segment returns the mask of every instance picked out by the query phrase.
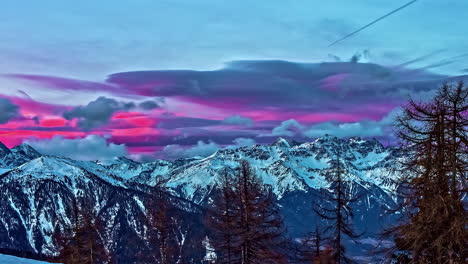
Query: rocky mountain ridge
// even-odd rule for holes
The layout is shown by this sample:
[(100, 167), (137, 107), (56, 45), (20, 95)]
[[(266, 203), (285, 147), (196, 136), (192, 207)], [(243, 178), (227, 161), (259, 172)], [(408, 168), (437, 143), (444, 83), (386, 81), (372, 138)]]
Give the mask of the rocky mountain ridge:
[(0, 165), (2, 169), (0, 177), (0, 248), (14, 249), (52, 255), (58, 250), (51, 237), (55, 224), (63, 228), (74, 222), (71, 209), (72, 199), (80, 198), (92, 204), (96, 214), (106, 223), (105, 237), (109, 251), (117, 252), (125, 262), (134, 253), (125, 249), (129, 239), (144, 247), (146, 210), (147, 189), (157, 184), (164, 184), (177, 199), (179, 214), (184, 216), (177, 229), (179, 245), (190, 253), (184, 263), (195, 263), (206, 253), (201, 242), (205, 235), (202, 218), (202, 208), (208, 204), (217, 184), (219, 172), (225, 168), (235, 170), (241, 160), (249, 161), (265, 184), (270, 185), (277, 196), (290, 236), (299, 237), (310, 231), (311, 223), (318, 220), (311, 209), (311, 201), (317, 198), (319, 192), (328, 188), (331, 183), (328, 176), (331, 160), (339, 156), (344, 166), (346, 178), (354, 195), (362, 197), (355, 205), (357, 227), (370, 235), (381, 228), (386, 221), (384, 211), (393, 207), (396, 182), (401, 173), (399, 161), (406, 156), (397, 148), (385, 147), (377, 141), (352, 138), (345, 140), (330, 136), (325, 136), (312, 142), (300, 143), (280, 138), (272, 144), (221, 150), (205, 158), (194, 158), (171, 161), (159, 160), (147, 163), (141, 163), (122, 157), (109, 162), (76, 161), (67, 158), (42, 155), (29, 146), (23, 144), (11, 150), (0, 144)]

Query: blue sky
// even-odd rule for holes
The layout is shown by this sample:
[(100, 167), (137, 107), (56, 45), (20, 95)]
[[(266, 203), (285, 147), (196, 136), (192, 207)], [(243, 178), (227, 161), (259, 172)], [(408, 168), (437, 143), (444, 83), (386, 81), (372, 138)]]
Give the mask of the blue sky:
[[(0, 31), (3, 40), (0, 44), (0, 72), (38, 73), (99, 80), (104, 75), (115, 72), (148, 69), (217, 69), (227, 61), (243, 59), (278, 59), (296, 61), (327, 61), (329, 53), (347, 59), (357, 52), (369, 49), (372, 62), (386, 64), (398, 64), (438, 50), (445, 50), (429, 60), (413, 66), (422, 66), (467, 52), (468, 35), (466, 31), (467, 22), (463, 19), (468, 9), (468, 2), (461, 0), (422, 0), (332, 48), (326, 46), (334, 40), (409, 1), (406, 0), (339, 0), (319, 1), (313, 0), (281, 1), (277, 0), (239, 1), (176, 0), (90, 1), (63, 1), (53, 0), (22, 2), (2, 0)], [(442, 72), (457, 73), (466, 66), (460, 62), (436, 69)]]

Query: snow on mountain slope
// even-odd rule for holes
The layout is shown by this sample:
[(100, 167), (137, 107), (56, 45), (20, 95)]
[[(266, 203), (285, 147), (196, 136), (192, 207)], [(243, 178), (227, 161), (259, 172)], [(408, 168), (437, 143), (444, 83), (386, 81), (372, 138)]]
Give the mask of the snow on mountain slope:
[[(66, 158), (47, 156), (42, 156), (0, 175), (0, 248), (49, 255), (57, 253), (57, 248), (52, 239), (55, 227), (64, 230), (73, 225), (76, 218), (73, 212), (73, 202), (86, 205), (105, 225), (101, 236), (105, 239), (106, 247), (113, 251), (126, 251), (118, 256), (122, 263), (132, 263), (128, 260), (136, 254), (138, 250), (154, 250), (145, 244), (144, 239), (150, 230), (147, 225), (146, 207), (150, 194), (137, 190), (128, 188), (123, 180), (106, 172), (105, 167), (93, 162), (74, 161)], [(178, 232), (189, 239), (204, 230), (200, 229), (189, 229), (188, 226), (193, 225), (195, 221), (200, 221), (198, 216), (189, 215), (196, 211), (184, 200), (174, 198), (174, 203), (177, 207), (174, 213), (182, 217), (177, 226)], [(185, 245), (189, 240), (181, 241), (185, 247), (193, 248), (201, 247), (201, 243), (190, 242), (190, 245)], [(134, 248), (126, 249), (128, 243), (134, 243)]]
[(184, 197), (197, 202), (201, 202), (216, 184), (218, 174), (225, 168), (235, 169), (241, 160), (248, 160), (264, 183), (272, 186), (274, 192), (281, 198), (286, 192), (295, 191), (306, 191), (310, 189), (327, 188), (330, 183), (327, 179), (327, 173), (330, 168), (330, 161), (338, 156), (342, 159), (349, 180), (363, 185), (370, 184), (378, 186), (387, 192), (392, 192), (395, 187), (395, 180), (400, 176), (398, 160), (403, 156), (398, 150), (390, 147), (385, 148), (377, 140), (364, 140), (357, 138), (343, 140), (329, 135), (311, 142), (303, 143), (291, 142), (281, 138), (271, 145), (257, 145), (250, 147), (243, 147), (235, 149), (223, 149), (204, 159), (193, 159), (178, 166), (173, 164), (165, 163), (161, 174), (161, 166), (157, 166), (150, 174), (150, 179), (137, 177), (132, 179), (147, 184), (153, 184), (159, 180), (165, 179), (167, 185)]
[(21, 165), (33, 159), (37, 158), (42, 155), (30, 146), (26, 144), (22, 144), (15, 147), (10, 150), (4, 145), (0, 141), (0, 168), (13, 168)]
[(45, 264), (50, 262), (39, 261), (23, 258), (21, 258), (13, 256), (0, 254), (0, 263), (3, 264)]
[(114, 185), (124, 187), (125, 185), (122, 180), (106, 172), (104, 168), (92, 162), (80, 161), (76, 161), (66, 158), (50, 156), (42, 156), (32, 160), (8, 172), (8, 175), (2, 180), (7, 181), (11, 178), (20, 177), (33, 177), (37, 179), (48, 179), (60, 182), (75, 188), (77, 180), (88, 182), (91, 178), (96, 178), (105, 181)]
[[(399, 161), (407, 156), (396, 148), (382, 146), (378, 141), (353, 138), (345, 140), (330, 136), (325, 136), (312, 142), (300, 143), (280, 138), (272, 144), (221, 150), (206, 158), (190, 158), (173, 161), (159, 160), (147, 163), (140, 163), (124, 158), (118, 158), (109, 163), (72, 160), (64, 157), (42, 156), (29, 146), (22, 145), (10, 150), (0, 144), (0, 212), (0, 248), (48, 254), (54, 253), (57, 249), (50, 238), (55, 225), (65, 227), (73, 223), (72, 201), (79, 198), (90, 203), (106, 224), (109, 231), (103, 235), (109, 246), (116, 250), (124, 250), (130, 238), (141, 242), (146, 227), (144, 223), (145, 215), (144, 201), (150, 186), (163, 183), (177, 196), (181, 197), (179, 208), (185, 216), (179, 233), (187, 232), (193, 236), (203, 235), (204, 226), (192, 222), (202, 217), (195, 204), (205, 205), (215, 190), (220, 172), (225, 169), (235, 171), (241, 160), (249, 161), (263, 181), (271, 186), (276, 195), (290, 233), (298, 237), (308, 232), (309, 225), (315, 221), (316, 217), (311, 209), (311, 204), (321, 190), (326, 190), (330, 186), (329, 173), (333, 159), (339, 156), (346, 172), (345, 176), (351, 187), (351, 195), (358, 194), (361, 199), (352, 206), (356, 211), (356, 226), (373, 231), (380, 230), (384, 210), (394, 205), (393, 192), (396, 187), (396, 179), (402, 174)], [(124, 251), (129, 254), (121, 257), (126, 260), (136, 252)], [(199, 241), (194, 239), (186, 241)]]
[(128, 159), (124, 157), (119, 157), (110, 164), (103, 164), (108, 173), (110, 173), (125, 180), (134, 180), (134, 178), (138, 176), (143, 177), (145, 173), (151, 173), (156, 176), (161, 175), (167, 173), (172, 165), (172, 163), (167, 161), (160, 160), (152, 162), (146, 163), (141, 163)]
[(25, 144), (11, 150), (4, 148), (0, 145), (0, 153), (7, 157), (14, 155), (20, 156), (32, 160), (12, 170), (9, 175), (31, 175), (48, 178), (64, 175), (63, 179), (73, 182), (75, 176), (94, 175), (103, 180), (117, 186), (126, 187), (128, 183), (135, 182), (152, 186), (160, 182), (173, 189), (175, 193), (195, 202), (201, 202), (216, 184), (219, 173), (226, 168), (235, 170), (241, 160), (249, 161), (265, 184), (271, 185), (275, 193), (280, 197), (291, 191), (327, 188), (330, 183), (327, 179), (327, 173), (329, 169), (331, 160), (339, 156), (344, 164), (346, 175), (350, 181), (365, 185), (370, 184), (377, 185), (388, 193), (395, 190), (395, 180), (400, 176), (399, 161), (403, 155), (396, 149), (389, 147), (385, 148), (377, 140), (365, 140), (358, 138), (352, 138), (344, 140), (331, 136), (325, 136), (312, 142), (300, 143), (280, 138), (271, 145), (258, 145), (233, 149), (223, 149), (206, 158), (194, 158), (178, 160), (173, 162), (160, 160), (148, 163), (140, 163), (121, 157), (108, 164), (103, 164), (99, 162), (77, 161), (64, 158), (47, 156), (42, 157), (33, 149)]

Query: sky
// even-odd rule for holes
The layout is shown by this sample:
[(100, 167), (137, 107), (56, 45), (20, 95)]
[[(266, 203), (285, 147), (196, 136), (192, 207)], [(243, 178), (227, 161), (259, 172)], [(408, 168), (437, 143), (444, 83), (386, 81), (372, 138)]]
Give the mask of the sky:
[(173, 159), (195, 156), (206, 156), (221, 148), (267, 144), (280, 137), (307, 142), (326, 134), (342, 137), (377, 138), (385, 144), (395, 144), (391, 121), (410, 96), (418, 100), (428, 100), (443, 81), (453, 82), (468, 79), (467, 21), (463, 20), (468, 4), (466, 0), (420, 0), (349, 38), (330, 47), (333, 42), (410, 1), (407, 0), (332, 0), (326, 1), (304, 0), (276, 0), (240, 1), (190, 0), (77, 1), (71, 2), (55, 0), (32, 1), (27, 4), (12, 0), (1, 0), (0, 5), (0, 141), (10, 148), (26, 142), (45, 154), (62, 155), (80, 159), (110, 159), (117, 156), (127, 156), (138, 160)]

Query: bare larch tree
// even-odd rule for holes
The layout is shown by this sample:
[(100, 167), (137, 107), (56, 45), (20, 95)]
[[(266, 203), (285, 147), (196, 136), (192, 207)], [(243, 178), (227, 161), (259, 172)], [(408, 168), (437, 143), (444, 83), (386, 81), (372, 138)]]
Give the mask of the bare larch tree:
[(403, 112), (396, 120), (396, 124), (402, 145), (411, 154), (411, 158), (403, 162), (404, 170), (409, 172), (400, 182), (400, 194), (402, 201), (400, 210), (403, 216), (399, 223), (387, 231), (395, 238), (396, 246), (392, 249), (407, 252), (406, 258), (415, 263), (464, 263), (468, 257), (468, 250), (467, 213), (462, 198), (466, 191), (467, 147), (466, 128), (468, 124), (467, 89), (462, 82), (456, 85), (444, 84), (432, 101), (425, 103), (420, 103), (410, 100)]
[(343, 243), (345, 237), (356, 242), (360, 235), (355, 231), (352, 223), (353, 211), (351, 204), (359, 198), (354, 196), (350, 187), (350, 182), (346, 180), (344, 176), (345, 172), (342, 165), (342, 161), (339, 152), (334, 160), (331, 161), (331, 167), (329, 173), (331, 180), (330, 190), (326, 192), (322, 191), (322, 196), (319, 203), (315, 203), (314, 210), (322, 219), (329, 223), (329, 224), (324, 231), (328, 236), (328, 240), (333, 250), (333, 254), (332, 255), (335, 262), (339, 264), (344, 263), (352, 263), (352, 261), (346, 254), (346, 249)]

